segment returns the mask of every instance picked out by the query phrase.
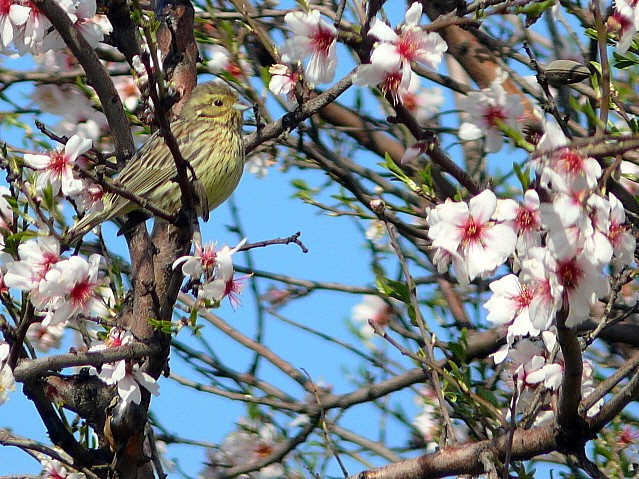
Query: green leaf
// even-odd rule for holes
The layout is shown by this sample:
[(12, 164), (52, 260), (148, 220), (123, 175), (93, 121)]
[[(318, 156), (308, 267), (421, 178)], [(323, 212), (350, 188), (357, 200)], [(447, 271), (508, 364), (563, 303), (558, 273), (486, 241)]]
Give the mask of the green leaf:
[(376, 284), (379, 291), (386, 296), (399, 300), (406, 304), (410, 304), (410, 296), (408, 286), (403, 282), (397, 281), (382, 277), (378, 277), (376, 280)]
[(513, 163), (513, 169), (519, 181), (522, 186), (522, 191), (527, 191), (530, 186), (530, 169), (528, 166), (522, 170), (521, 166), (517, 163)]

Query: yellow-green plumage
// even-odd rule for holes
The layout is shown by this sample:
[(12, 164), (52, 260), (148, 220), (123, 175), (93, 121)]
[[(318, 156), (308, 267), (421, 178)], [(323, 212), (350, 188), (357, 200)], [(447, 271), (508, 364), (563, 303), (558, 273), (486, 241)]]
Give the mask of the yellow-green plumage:
[[(226, 85), (211, 81), (195, 87), (177, 119), (170, 124), (172, 133), (176, 139), (183, 158), (191, 164), (199, 183), (195, 193), (206, 192), (206, 199), (200, 197), (197, 214), (206, 218), (209, 212), (227, 199), (237, 186), (242, 175), (245, 157), (241, 132), (242, 124), (242, 107), (236, 94)], [(177, 213), (181, 206), (181, 194), (179, 186), (175, 180), (177, 172), (173, 156), (159, 133), (155, 132), (136, 153), (114, 180), (115, 185), (147, 200), (151, 204), (170, 213)], [(90, 214), (81, 219), (67, 234), (72, 239), (83, 234), (104, 221), (124, 215), (140, 208), (138, 205), (114, 193), (107, 193), (103, 199), (104, 207), (103, 211)]]

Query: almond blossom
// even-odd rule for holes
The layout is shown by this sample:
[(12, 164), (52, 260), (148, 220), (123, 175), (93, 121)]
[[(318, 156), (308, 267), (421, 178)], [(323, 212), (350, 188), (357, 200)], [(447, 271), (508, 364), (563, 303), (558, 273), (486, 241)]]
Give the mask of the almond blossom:
[[(29, 11), (26, 20), (19, 24), (14, 33), (14, 44), (16, 48), (21, 55), (28, 53), (37, 54), (42, 53), (42, 42), (48, 31), (51, 26), (50, 22), (42, 12), (37, 7), (33, 2), (28, 2)], [(61, 2), (57, 2), (63, 10), (68, 12), (72, 10), (72, 2), (69, 0), (65, 0)]]
[(70, 472), (66, 466), (59, 461), (54, 459), (43, 459), (41, 462), (43, 469), (43, 475), (48, 478), (55, 479), (83, 479), (86, 477), (84, 473)]
[[(71, 5), (67, 10), (67, 13), (73, 23), (74, 28), (84, 37), (91, 48), (96, 48), (100, 42), (104, 40), (104, 35), (110, 33), (112, 29), (108, 20), (104, 21), (93, 21), (97, 11), (96, 0), (74, 0)], [(43, 50), (59, 50), (67, 47), (59, 33), (54, 29), (46, 35), (43, 41)]]
[(504, 218), (509, 219), (506, 223), (512, 227), (518, 236), (516, 249), (518, 253), (525, 255), (530, 248), (542, 245), (541, 244), (542, 235), (539, 194), (534, 190), (527, 190), (524, 194), (521, 204), (513, 200), (503, 200), (498, 204), (499, 214)]
[(375, 38), (380, 42), (375, 46), (370, 58), (371, 64), (379, 70), (386, 72), (402, 71), (402, 84), (406, 87), (410, 84), (412, 73), (411, 62), (421, 63), (434, 70), (438, 67), (442, 59), (443, 53), (447, 51), (447, 45), (438, 33), (424, 31), (419, 25), (422, 14), (422, 5), (418, 2), (414, 2), (406, 12), (404, 23), (396, 30), (376, 18), (372, 20), (369, 35)]
[[(531, 259), (522, 262), (522, 270), (528, 275), (538, 280), (545, 277), (546, 283), (539, 283), (540, 291), (545, 293), (539, 297), (544, 299), (535, 304), (535, 297), (531, 303), (531, 317), (534, 325), (540, 329), (547, 329), (550, 321), (554, 320), (554, 312), (562, 307), (568, 308), (568, 315), (566, 321), (566, 327), (573, 327), (588, 319), (590, 308), (598, 298), (607, 294), (609, 287), (608, 281), (597, 265), (593, 263), (592, 258), (580, 251), (573, 254), (558, 255), (545, 248), (532, 248), (531, 253)], [(534, 308), (544, 306), (538, 311)]]
[[(96, 373), (98, 377), (108, 385), (117, 385), (117, 391), (122, 401), (118, 407), (125, 407), (130, 403), (140, 404), (141, 398), (141, 393), (140, 386), (144, 388), (153, 395), (159, 395), (159, 387), (154, 379), (149, 375), (141, 370), (139, 364), (125, 360), (120, 360), (113, 363), (107, 363), (102, 365), (99, 372)], [(130, 332), (117, 328), (111, 328), (105, 342), (91, 346), (90, 351), (102, 351), (109, 348), (118, 347), (136, 341)]]
[(433, 248), (445, 250), (452, 255), (452, 262), (463, 262), (467, 273), (467, 277), (459, 277), (460, 269), (455, 268), (459, 281), (463, 284), (485, 274), (491, 273), (502, 264), (514, 251), (517, 240), (516, 234), (510, 227), (500, 223), (501, 218), (495, 218), (498, 201), (494, 193), (489, 190), (485, 190), (471, 199), (469, 203), (448, 201), (436, 207), (436, 217), (430, 212), (427, 217), (427, 222), (430, 227), (428, 235), (433, 241)]
[(7, 399), (8, 392), (15, 390), (15, 380), (12, 373), (11, 369), (6, 365), (0, 367), (0, 405), (4, 403)]
[(407, 77), (404, 76), (401, 66), (397, 66), (386, 68), (371, 64), (364, 64), (359, 66), (353, 80), (354, 85), (367, 86), (377, 86), (384, 95), (389, 95), (395, 104), (402, 104), (401, 88), (406, 89), (408, 85)]
[(614, 256), (613, 263), (616, 266), (630, 265), (634, 259), (634, 253), (636, 245), (636, 240), (630, 229), (626, 224), (625, 211), (623, 205), (614, 194), (610, 193), (608, 195), (610, 206), (609, 226), (606, 234), (613, 247)]
[(294, 34), (293, 38), (287, 39), (280, 49), (282, 60), (288, 63), (301, 62), (310, 57), (304, 68), (306, 79), (310, 85), (329, 83), (333, 80), (337, 66), (336, 41), (338, 32), (333, 25), (320, 18), (320, 13), (317, 9), (306, 12), (290, 12), (284, 18), (286, 25)]
[(24, 160), (26, 165), (39, 171), (36, 183), (36, 188), (41, 192), (50, 185), (53, 195), (57, 195), (61, 190), (64, 196), (79, 194), (83, 186), (82, 181), (74, 175), (73, 168), (78, 157), (90, 149), (92, 141), (74, 134), (67, 142), (63, 149), (53, 151), (47, 155), (24, 154)]
[(298, 72), (291, 71), (288, 66), (281, 64), (277, 64), (269, 66), (269, 72), (272, 76), (269, 82), (269, 90), (276, 95), (284, 95), (287, 107), (292, 107), (296, 105), (295, 96), (295, 88), (300, 76)]
[(464, 98), (460, 99), (460, 108), (470, 117), (469, 121), (464, 122), (460, 125), (458, 135), (463, 140), (476, 140), (485, 136), (484, 148), (486, 152), (493, 153), (501, 150), (503, 143), (501, 128), (505, 126), (515, 130), (519, 129), (519, 118), (523, 113), (523, 108), (520, 97), (514, 94), (508, 94), (502, 85), (506, 77), (506, 73), (499, 73), (489, 87), (477, 92), (471, 92)]
[(613, 12), (610, 19), (616, 23), (619, 34), (619, 38), (616, 49), (617, 53), (624, 55), (632, 43), (634, 36), (637, 31), (639, 23), (639, 6), (636, 0), (616, 0), (613, 3)]
[(47, 352), (52, 348), (56, 349), (60, 347), (61, 341), (68, 322), (64, 321), (56, 324), (50, 324), (46, 326), (40, 322), (32, 323), (27, 331), (27, 337), (31, 344), (38, 350), (42, 352)]
[(545, 132), (537, 146), (537, 155), (533, 162), (540, 177), (540, 184), (546, 188), (552, 182), (554, 191), (559, 180), (569, 189), (579, 191), (595, 187), (602, 173), (601, 167), (594, 158), (585, 157), (579, 152), (567, 146), (568, 140), (554, 118), (550, 117), (544, 119), (543, 124)]
[(508, 344), (513, 344), (515, 338), (528, 336), (533, 337), (537, 336), (541, 331), (531, 323), (529, 312), (529, 307), (534, 295), (531, 287), (521, 283), (515, 274), (510, 274), (492, 282), (489, 286), (493, 294), (484, 306), (488, 311), (487, 320), (496, 325), (507, 325), (508, 329), (507, 338)]
[[(274, 453), (284, 442), (284, 438), (279, 434), (273, 424), (258, 421), (254, 419), (241, 418), (238, 424), (238, 429), (227, 436), (220, 446), (219, 450), (212, 450), (207, 461), (208, 465), (201, 477), (216, 478), (223, 474), (229, 467), (254, 464)], [(273, 479), (286, 477), (284, 466), (280, 463), (276, 462), (262, 468), (250, 475), (254, 479)]]
[(8, 343), (0, 341), (0, 405), (6, 401), (8, 392), (15, 389), (15, 381), (11, 369), (6, 363), (10, 353), (10, 347)]
[(39, 286), (46, 274), (60, 259), (60, 244), (53, 236), (44, 236), (29, 240), (19, 245), (18, 250), (19, 261), (11, 262), (7, 264), (7, 271), (4, 277), (4, 282), (8, 287), (30, 292), (33, 300), (35, 295), (39, 294)]
[(12, 0), (0, 0), (0, 50), (8, 47), (11, 43), (14, 37), (14, 32), (16, 28), (24, 24), (27, 20), (30, 13), (30, 8), (20, 4)]
[(173, 264), (174, 271), (178, 266), (182, 265), (182, 273), (188, 276), (193, 280), (202, 282), (199, 288), (197, 298), (201, 301), (210, 301), (219, 303), (224, 297), (228, 297), (231, 304), (234, 308), (238, 306), (240, 301), (238, 296), (244, 288), (243, 280), (251, 276), (235, 277), (232, 257), (245, 243), (247, 239), (243, 239), (238, 245), (233, 248), (225, 245), (219, 250), (215, 251), (215, 243), (204, 245), (195, 244), (195, 255), (186, 255), (176, 260)]
[(109, 288), (105, 285), (104, 280), (100, 275), (99, 267), (103, 259), (100, 254), (92, 254), (87, 260), (79, 256), (72, 256), (55, 264), (46, 274), (44, 279), (39, 286), (39, 291), (42, 296), (42, 301), (35, 305), (52, 313), (43, 321), (43, 325), (54, 324), (67, 320), (77, 315), (90, 315), (100, 317), (108, 316), (108, 307), (113, 295)]
[(372, 346), (368, 341), (375, 335), (375, 331), (371, 324), (374, 324), (378, 330), (383, 331), (387, 327), (390, 322), (393, 311), (392, 307), (388, 303), (378, 296), (372, 295), (366, 295), (361, 302), (355, 305), (352, 309), (351, 315), (353, 320), (359, 327), (359, 331), (363, 339), (367, 341), (367, 345)]

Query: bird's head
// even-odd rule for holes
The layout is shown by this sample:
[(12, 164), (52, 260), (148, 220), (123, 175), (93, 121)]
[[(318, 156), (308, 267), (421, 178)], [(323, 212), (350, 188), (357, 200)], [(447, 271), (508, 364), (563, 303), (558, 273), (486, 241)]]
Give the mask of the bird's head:
[(190, 96), (183, 108), (180, 117), (185, 120), (194, 120), (225, 124), (240, 129), (243, 122), (242, 115), (242, 111), (250, 107), (240, 101), (237, 94), (228, 86), (219, 82), (208, 82), (196, 86), (192, 91)]

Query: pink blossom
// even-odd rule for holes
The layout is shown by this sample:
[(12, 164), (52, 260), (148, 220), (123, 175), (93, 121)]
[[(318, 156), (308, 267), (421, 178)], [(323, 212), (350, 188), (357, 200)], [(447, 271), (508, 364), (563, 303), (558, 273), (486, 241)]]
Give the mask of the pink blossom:
[(312, 85), (329, 83), (333, 80), (337, 66), (336, 41), (338, 32), (334, 26), (320, 18), (319, 10), (313, 10), (309, 12), (290, 12), (285, 17), (285, 23), (295, 36), (287, 40), (280, 49), (281, 57), (284, 62), (300, 62), (310, 56), (309, 60), (304, 69), (308, 83)]
[(362, 302), (354, 306), (351, 313), (353, 321), (359, 326), (359, 330), (363, 339), (368, 340), (376, 334), (369, 322), (373, 324), (382, 332), (390, 322), (393, 311), (390, 305), (378, 296), (372, 295), (365, 295)]
[(379, 40), (371, 55), (371, 64), (385, 72), (393, 72), (401, 70), (405, 79), (402, 83), (406, 85), (410, 84), (412, 73), (411, 62), (421, 63), (432, 69), (436, 69), (441, 61), (443, 54), (447, 49), (447, 45), (438, 33), (426, 32), (419, 26), (422, 14), (422, 5), (418, 2), (414, 2), (406, 12), (404, 22), (396, 31), (376, 18), (372, 20), (369, 34)]
[(463, 261), (466, 267), (468, 278), (457, 278), (463, 283), (485, 274), (492, 272), (504, 262), (514, 251), (516, 245), (517, 237), (513, 229), (496, 221), (493, 217), (497, 207), (497, 198), (491, 190), (486, 190), (470, 200), (469, 204), (447, 200), (443, 205), (437, 205), (438, 221), (433, 222), (434, 217), (430, 215), (426, 219), (430, 227), (428, 234), (433, 241), (432, 247), (444, 249), (452, 255), (454, 261), (457, 257)]
[(542, 229), (541, 231), (540, 203), (539, 196), (535, 190), (527, 190), (524, 195), (523, 203), (519, 203), (513, 200), (503, 200), (498, 203), (498, 211), (500, 216), (506, 220), (505, 223), (511, 226), (517, 234), (517, 252), (525, 256), (527, 251), (531, 248), (541, 245)]
[(219, 302), (227, 296), (233, 309), (236, 309), (240, 304), (239, 296), (245, 286), (244, 281), (251, 276), (247, 275), (237, 278), (232, 275), (226, 276), (222, 275), (211, 281), (206, 283), (201, 287), (198, 295), (198, 299)]
[(47, 352), (52, 348), (59, 348), (65, 330), (68, 323), (64, 321), (57, 324), (50, 324), (46, 326), (39, 322), (31, 324), (27, 332), (27, 337), (33, 346), (38, 350), (42, 352)]
[(526, 284), (521, 284), (518, 278), (514, 274), (510, 274), (492, 282), (489, 286), (493, 294), (489, 300), (483, 306), (489, 311), (486, 319), (494, 324), (501, 325), (508, 325), (507, 341), (511, 345), (517, 337), (531, 336), (532, 337), (536, 336), (541, 332), (531, 322), (529, 314), (529, 307), (534, 295), (533, 288)]
[(625, 223), (625, 211), (622, 203), (618, 200), (616, 196), (609, 192), (610, 212), (610, 222), (607, 233), (608, 238), (613, 247), (614, 255), (614, 264), (618, 266), (625, 265), (629, 265), (634, 259), (634, 253), (636, 245), (636, 240), (629, 227)]
[(13, 39), (15, 28), (24, 24), (28, 19), (30, 12), (30, 8), (26, 6), (18, 4), (12, 0), (0, 0), (0, 50), (1, 50), (9, 46)]
[(528, 290), (532, 292), (533, 296), (529, 304), (529, 316), (534, 327), (540, 330), (547, 330), (550, 326), (555, 317), (557, 311), (561, 306), (561, 296), (562, 290), (556, 278), (547, 267), (547, 263), (552, 263), (552, 258), (549, 250), (541, 247), (533, 247), (527, 253), (527, 255), (521, 264), (521, 269), (520, 278), (521, 282), (528, 285)]
[(498, 152), (502, 147), (503, 142), (501, 128), (505, 126), (518, 131), (520, 126), (519, 118), (523, 113), (523, 108), (520, 97), (515, 94), (508, 94), (504, 89), (502, 84), (506, 77), (504, 74), (499, 74), (489, 87), (479, 92), (471, 92), (464, 98), (460, 100), (460, 109), (470, 116), (469, 121), (464, 122), (460, 125), (458, 135), (463, 140), (476, 140), (485, 136), (485, 143), (484, 148), (486, 152)]
[(217, 243), (208, 243), (204, 245), (196, 243), (194, 256), (186, 255), (176, 260), (173, 264), (173, 269), (176, 269), (180, 265), (182, 265), (182, 273), (194, 279), (199, 278), (204, 274), (212, 275), (214, 269), (216, 265), (217, 253), (215, 249)]
[[(97, 376), (108, 385), (117, 385), (118, 394), (123, 400), (120, 407), (125, 407), (129, 403), (139, 404), (141, 400), (141, 394), (140, 385), (149, 391), (152, 395), (159, 395), (159, 387), (154, 379), (149, 375), (141, 371), (138, 364), (129, 362), (125, 360), (121, 360), (114, 363), (109, 363), (103, 364)], [(134, 336), (128, 331), (117, 328), (111, 328), (107, 338), (104, 343), (93, 345), (89, 351), (102, 351), (108, 348), (112, 348), (135, 342)]]
[[(110, 33), (112, 28), (108, 20), (103, 16), (99, 16), (100, 19), (96, 18), (96, 10), (97, 12), (96, 0), (74, 0), (68, 8), (67, 13), (72, 21), (75, 29), (84, 37), (91, 48), (96, 48), (100, 42), (104, 40), (104, 34)], [(45, 36), (42, 46), (44, 50), (58, 50), (66, 48), (66, 45), (59, 33), (54, 29)]]
[[(284, 443), (284, 439), (273, 424), (265, 422), (259, 422), (255, 419), (249, 419), (241, 418), (238, 422), (238, 428), (226, 437), (219, 448), (210, 453), (207, 463), (209, 464), (204, 473), (205, 477), (218, 477), (221, 470), (227, 470), (230, 466), (255, 464), (274, 453)], [(282, 463), (273, 463), (250, 474), (255, 479), (274, 479), (287, 477)]]
[(404, 75), (400, 65), (394, 68), (388, 68), (373, 64), (364, 64), (359, 66), (353, 80), (354, 85), (367, 86), (377, 86), (384, 95), (389, 95), (395, 104), (402, 104), (402, 98), (400, 91), (401, 86), (405, 90), (408, 84), (408, 77)]
[[(53, 314), (43, 321), (43, 325), (56, 324), (79, 314), (89, 314), (102, 317), (107, 314), (107, 304), (112, 296), (107, 292), (108, 288), (104, 286), (104, 280), (100, 277), (99, 268), (103, 258), (98, 254), (92, 254), (88, 261), (78, 256), (73, 256), (68, 259), (56, 263), (47, 273), (44, 279), (40, 284), (39, 291), (47, 301), (46, 307)], [(46, 305), (39, 304), (42, 309)]]
[(43, 470), (44, 477), (55, 479), (84, 479), (86, 474), (74, 472), (70, 472), (60, 461), (53, 459), (43, 459), (41, 463)]
[(77, 194), (83, 187), (82, 181), (74, 176), (73, 168), (79, 155), (83, 154), (91, 148), (91, 140), (75, 135), (69, 139), (64, 148), (60, 151), (54, 151), (46, 155), (42, 155), (24, 154), (24, 162), (30, 167), (40, 171), (37, 179), (36, 186), (40, 192), (50, 185), (52, 190), (53, 195), (57, 195), (61, 190), (65, 196)]
[(595, 188), (602, 171), (600, 166), (594, 158), (585, 157), (577, 151), (567, 147), (568, 140), (554, 118), (550, 117), (544, 120), (544, 133), (537, 146), (538, 156), (532, 163), (536, 165), (538, 174), (541, 174), (540, 183), (546, 188), (551, 182), (554, 190), (558, 181), (566, 185), (565, 189), (577, 191)]
[[(42, 42), (48, 31), (51, 26), (50, 22), (32, 1), (27, 1), (22, 4), (29, 8), (29, 14), (26, 20), (20, 26), (15, 33), (14, 38), (14, 45), (21, 55), (28, 53), (37, 54), (42, 53)], [(65, 0), (57, 2), (67, 14), (73, 11), (73, 3), (69, 0)]]
[(33, 294), (38, 292), (40, 281), (43, 280), (46, 274), (60, 259), (60, 243), (53, 237), (48, 236), (33, 239), (19, 245), (18, 250), (19, 261), (12, 262), (7, 265), (7, 272), (4, 277), (4, 282), (8, 287), (30, 292)]
[(300, 77), (300, 73), (291, 71), (286, 65), (280, 64), (270, 65), (269, 72), (272, 76), (269, 82), (269, 90), (276, 95), (283, 95), (286, 100), (287, 106), (293, 106), (296, 104), (295, 99), (295, 89)]
[(608, 23), (616, 22), (620, 36), (616, 50), (621, 55), (625, 54), (632, 43), (634, 36), (637, 31), (639, 23), (639, 6), (637, 0), (616, 0), (613, 4), (613, 12)]
[(11, 370), (7, 365), (2, 365), (4, 366), (0, 366), (0, 405), (4, 403), (7, 399), (7, 395), (9, 391), (15, 390), (15, 380), (13, 374)]

